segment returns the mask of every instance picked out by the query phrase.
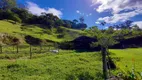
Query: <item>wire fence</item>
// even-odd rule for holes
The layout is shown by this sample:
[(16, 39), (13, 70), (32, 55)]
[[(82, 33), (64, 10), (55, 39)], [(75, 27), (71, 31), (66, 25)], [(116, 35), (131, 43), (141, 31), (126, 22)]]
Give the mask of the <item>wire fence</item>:
[(15, 46), (7, 45), (5, 46), (1, 46), (0, 49), (0, 53), (4, 53), (8, 54), (13, 53), (30, 53), (28, 52), (37, 53), (42, 53), (50, 51), (52, 49), (56, 49), (56, 47), (47, 45), (38, 45), (34, 46), (30, 45), (17, 45)]
[(15, 54), (21, 54), (30, 55), (30, 58), (32, 58), (32, 54), (41, 54), (49, 52), (52, 50), (56, 50), (59, 48), (57, 46), (53, 45), (2, 45), (4, 46), (0, 46), (0, 54), (8, 54), (6, 55)]

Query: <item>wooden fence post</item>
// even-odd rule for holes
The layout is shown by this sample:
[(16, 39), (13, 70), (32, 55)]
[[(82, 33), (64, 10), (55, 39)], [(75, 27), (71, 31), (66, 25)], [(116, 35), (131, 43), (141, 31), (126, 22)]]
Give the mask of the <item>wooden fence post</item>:
[(0, 53), (2, 53), (2, 46), (0, 46)]
[(19, 46), (17, 44), (17, 53), (19, 53), (19, 49), (18, 48)]
[(30, 44), (30, 60), (32, 57), (32, 46)]
[(40, 55), (42, 50), (42, 45), (40, 45)]

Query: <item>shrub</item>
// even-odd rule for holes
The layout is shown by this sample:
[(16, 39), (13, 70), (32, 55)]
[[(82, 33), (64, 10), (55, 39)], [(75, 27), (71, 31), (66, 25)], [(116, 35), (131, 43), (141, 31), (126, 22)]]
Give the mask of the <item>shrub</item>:
[(63, 49), (73, 49), (73, 44), (71, 42), (65, 41), (66, 42), (61, 42), (59, 45), (60, 48)]
[(38, 38), (35, 38), (29, 35), (25, 36), (25, 39), (28, 44), (33, 45), (40, 45), (42, 41)]

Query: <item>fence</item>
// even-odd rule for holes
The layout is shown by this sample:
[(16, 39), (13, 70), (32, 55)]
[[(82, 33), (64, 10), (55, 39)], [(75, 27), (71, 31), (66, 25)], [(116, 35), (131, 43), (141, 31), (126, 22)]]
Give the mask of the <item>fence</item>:
[(4, 46), (0, 46), (0, 53), (3, 54), (30, 54), (30, 58), (32, 58), (32, 55), (33, 53), (40, 54), (48, 52), (51, 50), (58, 49), (58, 48), (55, 44), (54, 46), (52, 45), (35, 45), (37, 46), (33, 45), (35, 46), (31, 45), (2, 45)]

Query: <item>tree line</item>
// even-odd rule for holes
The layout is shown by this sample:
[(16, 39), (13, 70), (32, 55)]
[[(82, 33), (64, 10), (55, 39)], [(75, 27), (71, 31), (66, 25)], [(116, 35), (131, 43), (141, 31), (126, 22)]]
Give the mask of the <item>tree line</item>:
[(68, 28), (79, 29), (83, 30), (87, 28), (87, 26), (84, 22), (84, 17), (80, 17), (78, 22), (78, 20), (77, 19), (72, 20), (74, 21), (68, 20), (64, 20), (60, 19), (56, 16), (55, 16), (51, 13), (44, 13), (46, 12), (41, 13), (41, 15), (40, 16), (31, 14), (28, 10), (27, 7), (22, 4), (17, 4), (16, 0), (0, 0), (0, 20), (6, 19), (8, 20), (12, 20), (16, 22), (30, 24), (38, 24), (46, 26), (46, 27), (41, 26), (44, 28), (50, 28), (48, 29), (55, 28), (56, 28), (60, 26), (63, 26)]

